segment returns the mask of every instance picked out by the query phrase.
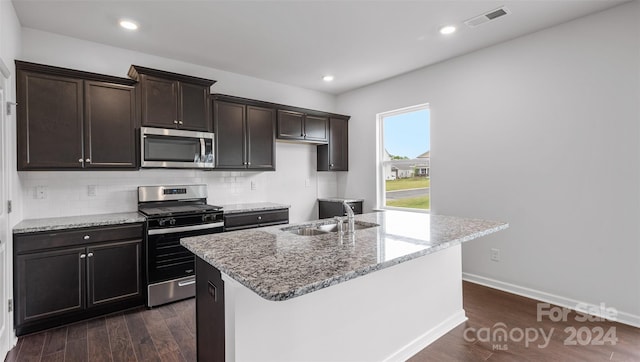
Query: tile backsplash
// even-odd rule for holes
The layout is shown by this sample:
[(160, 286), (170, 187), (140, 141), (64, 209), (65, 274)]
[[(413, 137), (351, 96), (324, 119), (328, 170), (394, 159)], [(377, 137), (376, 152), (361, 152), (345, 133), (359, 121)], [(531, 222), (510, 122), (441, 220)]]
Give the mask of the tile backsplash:
[(317, 218), (317, 198), (335, 196), (337, 189), (336, 174), (329, 172), (316, 172), (315, 167), (315, 146), (278, 143), (277, 172), (239, 172), (217, 171), (148, 169), (137, 171), (76, 171), (18, 172), (23, 192), (23, 218), (28, 219), (49, 217), (137, 211), (137, 187), (148, 185), (208, 184), (208, 204), (225, 204), (268, 201), (291, 205), (290, 218), (292, 222), (308, 220)]

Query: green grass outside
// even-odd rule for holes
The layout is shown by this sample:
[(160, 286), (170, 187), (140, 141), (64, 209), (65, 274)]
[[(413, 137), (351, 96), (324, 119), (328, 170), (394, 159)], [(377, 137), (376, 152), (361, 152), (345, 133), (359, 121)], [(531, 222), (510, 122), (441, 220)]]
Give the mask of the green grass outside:
[(387, 200), (386, 202), (387, 206), (409, 208), (430, 210), (430, 199), (429, 194), (425, 196), (421, 196), (417, 197), (400, 199), (392, 200)]
[(385, 180), (385, 191), (391, 191), (408, 189), (421, 188), (425, 188), (430, 186), (430, 179), (426, 177), (411, 177), (413, 178), (408, 178), (393, 180)]

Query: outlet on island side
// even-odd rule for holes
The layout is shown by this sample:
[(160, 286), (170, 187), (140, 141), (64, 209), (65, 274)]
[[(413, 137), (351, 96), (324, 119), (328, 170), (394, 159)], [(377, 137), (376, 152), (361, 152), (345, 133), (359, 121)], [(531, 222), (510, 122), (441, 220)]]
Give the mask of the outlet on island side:
[(499, 262), (500, 260), (500, 250), (496, 248), (492, 248), (490, 251), (490, 259), (493, 261)]

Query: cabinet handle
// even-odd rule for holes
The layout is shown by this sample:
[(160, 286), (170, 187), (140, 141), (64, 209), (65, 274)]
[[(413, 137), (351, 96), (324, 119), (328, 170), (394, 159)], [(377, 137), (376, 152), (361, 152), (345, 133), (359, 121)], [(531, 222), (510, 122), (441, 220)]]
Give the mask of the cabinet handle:
[(80, 259), (82, 259), (86, 258), (86, 253), (85, 255), (84, 253), (80, 255)]
[(183, 125), (183, 121), (178, 121), (179, 126), (180, 125)]
[(178, 124), (178, 121), (176, 120), (173, 121), (174, 124)]
[(258, 220), (262, 220), (262, 217), (260, 216), (257, 217)]
[(83, 159), (81, 158), (78, 160), (81, 164), (83, 161)]
[(85, 161), (85, 162), (90, 163), (91, 162), (90, 158), (87, 158)]
[(247, 165), (251, 165), (251, 162), (247, 162)]
[(334, 167), (334, 164), (330, 164), (330, 167)]
[(92, 257), (94, 254), (91, 252), (90, 251), (87, 255), (88, 257)]
[(86, 235), (82, 238), (85, 240), (89, 240), (90, 238), (90, 236), (88, 235)]

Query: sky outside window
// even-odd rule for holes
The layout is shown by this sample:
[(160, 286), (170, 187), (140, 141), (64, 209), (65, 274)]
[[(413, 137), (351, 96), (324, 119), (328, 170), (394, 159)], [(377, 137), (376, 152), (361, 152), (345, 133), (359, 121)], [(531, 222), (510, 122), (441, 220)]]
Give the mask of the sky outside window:
[(392, 156), (403, 156), (412, 159), (430, 150), (430, 113), (428, 109), (416, 111), (392, 116), (384, 117), (384, 147)]

